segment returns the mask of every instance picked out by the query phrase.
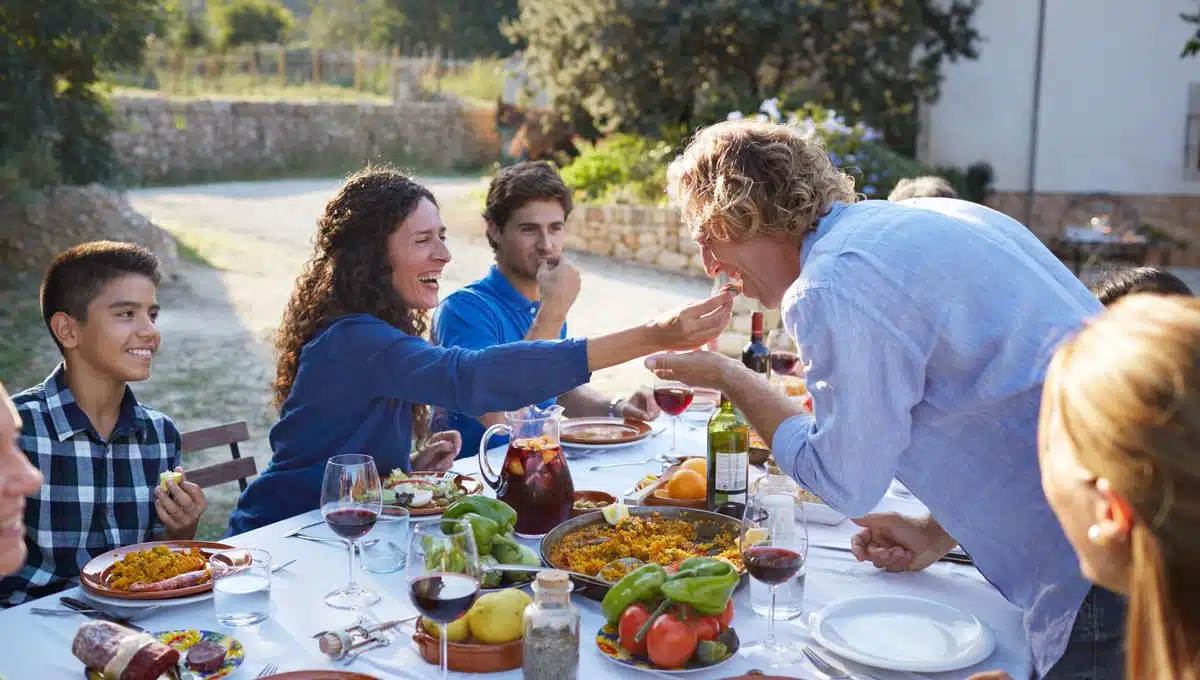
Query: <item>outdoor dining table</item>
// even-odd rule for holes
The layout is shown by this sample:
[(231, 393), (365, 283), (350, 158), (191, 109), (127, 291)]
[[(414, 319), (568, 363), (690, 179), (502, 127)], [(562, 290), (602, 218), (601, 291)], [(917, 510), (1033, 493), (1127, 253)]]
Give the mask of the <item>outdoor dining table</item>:
[[(137, 623), (151, 632), (185, 629), (210, 630), (232, 635), (245, 646), (245, 660), (230, 678), (253, 678), (268, 664), (276, 665), (280, 672), (304, 669), (342, 669), (387, 678), (435, 678), (439, 670), (421, 659), (412, 640), (411, 624), (401, 628), (388, 647), (365, 653), (346, 667), (320, 653), (313, 634), (350, 625), (361, 615), (380, 621), (408, 619), (417, 615), (407, 593), (407, 579), (403, 570), (388, 574), (357, 573), (358, 582), (379, 592), (382, 600), (364, 612), (334, 610), (323, 603), (325, 594), (347, 583), (347, 553), (344, 547), (284, 537), (288, 531), (322, 520), (316, 510), (222, 541), (238, 547), (256, 547), (269, 551), (275, 564), (294, 559), (295, 563), (272, 575), (270, 619), (254, 627), (230, 628), (217, 623), (212, 599), (164, 608)], [(776, 622), (777, 636), (815, 646), (804, 625), (809, 613), (844, 598), (868, 595), (905, 595), (938, 601), (977, 617), (994, 632), (997, 647), (991, 656), (973, 668), (955, 672), (925, 675), (872, 669), (842, 661), (843, 666), (881, 679), (922, 677), (965, 678), (977, 671), (1002, 668), (1015, 678), (1030, 678), (1031, 661), (1022, 627), (1020, 610), (1008, 603), (973, 567), (940, 562), (919, 573), (889, 573), (856, 561), (846, 549), (857, 526), (847, 520), (833, 527), (810, 522), (804, 616), (790, 622)], [(83, 665), (71, 655), (72, 640), (83, 617), (34, 615), (31, 607), (59, 608), (58, 594), (0, 612), (0, 676), (6, 680), (83, 677)], [(607, 463), (644, 461), (669, 449), (670, 435), (650, 437), (624, 449), (570, 453), (570, 467), (576, 489), (604, 490), (619, 496), (644, 475), (661, 471), (658, 462), (590, 471), (591, 466)], [(620, 666), (602, 654), (593, 640), (603, 621), (598, 603), (577, 595), (572, 600), (582, 614), (579, 678), (651, 678), (646, 672)], [(736, 592), (734, 626), (743, 641), (764, 637), (768, 622), (752, 612), (748, 586)], [(755, 666), (737, 656), (719, 667), (689, 674), (697, 680), (719, 679), (744, 674)], [(680, 427), (679, 446), (685, 454), (704, 455), (703, 431)], [(824, 678), (798, 653), (793, 665), (769, 673), (802, 678)], [(913, 498), (887, 496), (878, 509), (917, 514), (924, 508)], [(458, 460), (455, 471), (479, 474), (474, 456)], [(489, 675), (498, 679), (521, 678), (521, 669)], [(78, 587), (61, 594), (87, 598)], [(493, 451), (493, 464), (499, 462), (503, 449)], [(473, 677), (451, 672), (455, 678)], [(311, 530), (329, 533), (323, 526)]]

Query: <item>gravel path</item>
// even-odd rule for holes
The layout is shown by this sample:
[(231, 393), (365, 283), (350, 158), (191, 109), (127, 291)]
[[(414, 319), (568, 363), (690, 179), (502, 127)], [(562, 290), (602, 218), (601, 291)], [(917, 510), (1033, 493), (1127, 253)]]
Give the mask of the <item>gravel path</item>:
[[(223, 184), (131, 191), (128, 198), (136, 209), (188, 241), (212, 266), (184, 262), (181, 281), (160, 290), (162, 345), (151, 380), (137, 387), (140, 398), (170, 414), (183, 430), (242, 419), (248, 420), (253, 441), (244, 449), (264, 467), (271, 454), (265, 437), (276, 416), (268, 406), (273, 367), (271, 338), (303, 262), (309, 257), (316, 220), (338, 182), (306, 180)], [(583, 289), (567, 321), (573, 335), (591, 335), (618, 330), (646, 321), (708, 294), (709, 282), (581, 254), (575, 256), (582, 270)], [(493, 259), (482, 233), (481, 210), (485, 181), (472, 179), (430, 179), (425, 181), (440, 202), (453, 258), (443, 278), (443, 295), (482, 276)], [(652, 379), (639, 360), (595, 374), (592, 385), (611, 393), (627, 393)], [(211, 509), (203, 533), (219, 535), (238, 491), (235, 485), (210, 490)], [(186, 462), (195, 466), (226, 459), (226, 451), (213, 451)]]

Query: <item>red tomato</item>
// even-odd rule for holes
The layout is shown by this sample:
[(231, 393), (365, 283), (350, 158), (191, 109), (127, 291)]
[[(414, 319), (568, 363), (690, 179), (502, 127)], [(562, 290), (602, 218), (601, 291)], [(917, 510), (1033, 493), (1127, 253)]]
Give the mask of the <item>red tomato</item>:
[(696, 631), (674, 614), (665, 614), (656, 619), (649, 631), (646, 639), (649, 658), (654, 665), (663, 668), (675, 668), (683, 666), (694, 654), (698, 641), (698, 637)]
[(692, 618), (687, 621), (696, 632), (699, 641), (710, 641), (715, 640), (721, 631), (722, 627), (717, 617), (698, 617)]
[(726, 629), (730, 626), (734, 616), (734, 607), (733, 600), (730, 599), (724, 611), (718, 618), (718, 620), (721, 626), (722, 630)]
[(633, 641), (636, 635), (650, 617), (650, 613), (644, 605), (634, 604), (625, 609), (620, 618), (618, 626), (619, 646), (627, 652), (644, 657), (647, 651), (646, 635), (640, 643)]

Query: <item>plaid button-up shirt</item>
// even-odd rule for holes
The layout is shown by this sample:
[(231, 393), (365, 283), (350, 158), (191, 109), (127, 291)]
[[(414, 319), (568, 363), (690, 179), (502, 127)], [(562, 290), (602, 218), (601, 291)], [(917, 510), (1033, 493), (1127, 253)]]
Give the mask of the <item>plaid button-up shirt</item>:
[(19, 445), (45, 478), (38, 495), (27, 499), (25, 515), (28, 560), (18, 573), (0, 580), (0, 605), (10, 606), (60, 591), (74, 585), (83, 566), (93, 558), (115, 548), (148, 541), (161, 526), (154, 505), (153, 491), (162, 472), (173, 470), (181, 461), (181, 437), (173, 422), (161, 412), (138, 403), (127, 386), (118, 421), (107, 441), (100, 437), (66, 385), (62, 364), (43, 383), (12, 397), (24, 423)]

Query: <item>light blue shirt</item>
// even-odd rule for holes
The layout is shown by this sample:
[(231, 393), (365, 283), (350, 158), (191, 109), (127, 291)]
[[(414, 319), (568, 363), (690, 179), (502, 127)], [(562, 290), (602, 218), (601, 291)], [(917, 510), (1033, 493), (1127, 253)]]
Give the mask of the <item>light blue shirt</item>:
[(1024, 610), (1024, 624), (1039, 677), (1061, 658), (1079, 608), (1090, 586), (1081, 575), (1077, 559), (1043, 494), (1037, 457), (1037, 429), (1041, 390), (1047, 364), (1058, 342), (1102, 308), (1096, 298), (1027, 228), (1005, 215), (974, 203), (941, 198), (835, 204), (802, 246), (801, 274), (782, 299), (783, 318), (803, 357), (815, 412), (786, 420), (774, 435), (773, 450), (779, 466), (834, 508), (854, 518), (870, 511), (883, 497), (893, 476), (904, 484), (973, 558), (978, 569), (1009, 601)]

